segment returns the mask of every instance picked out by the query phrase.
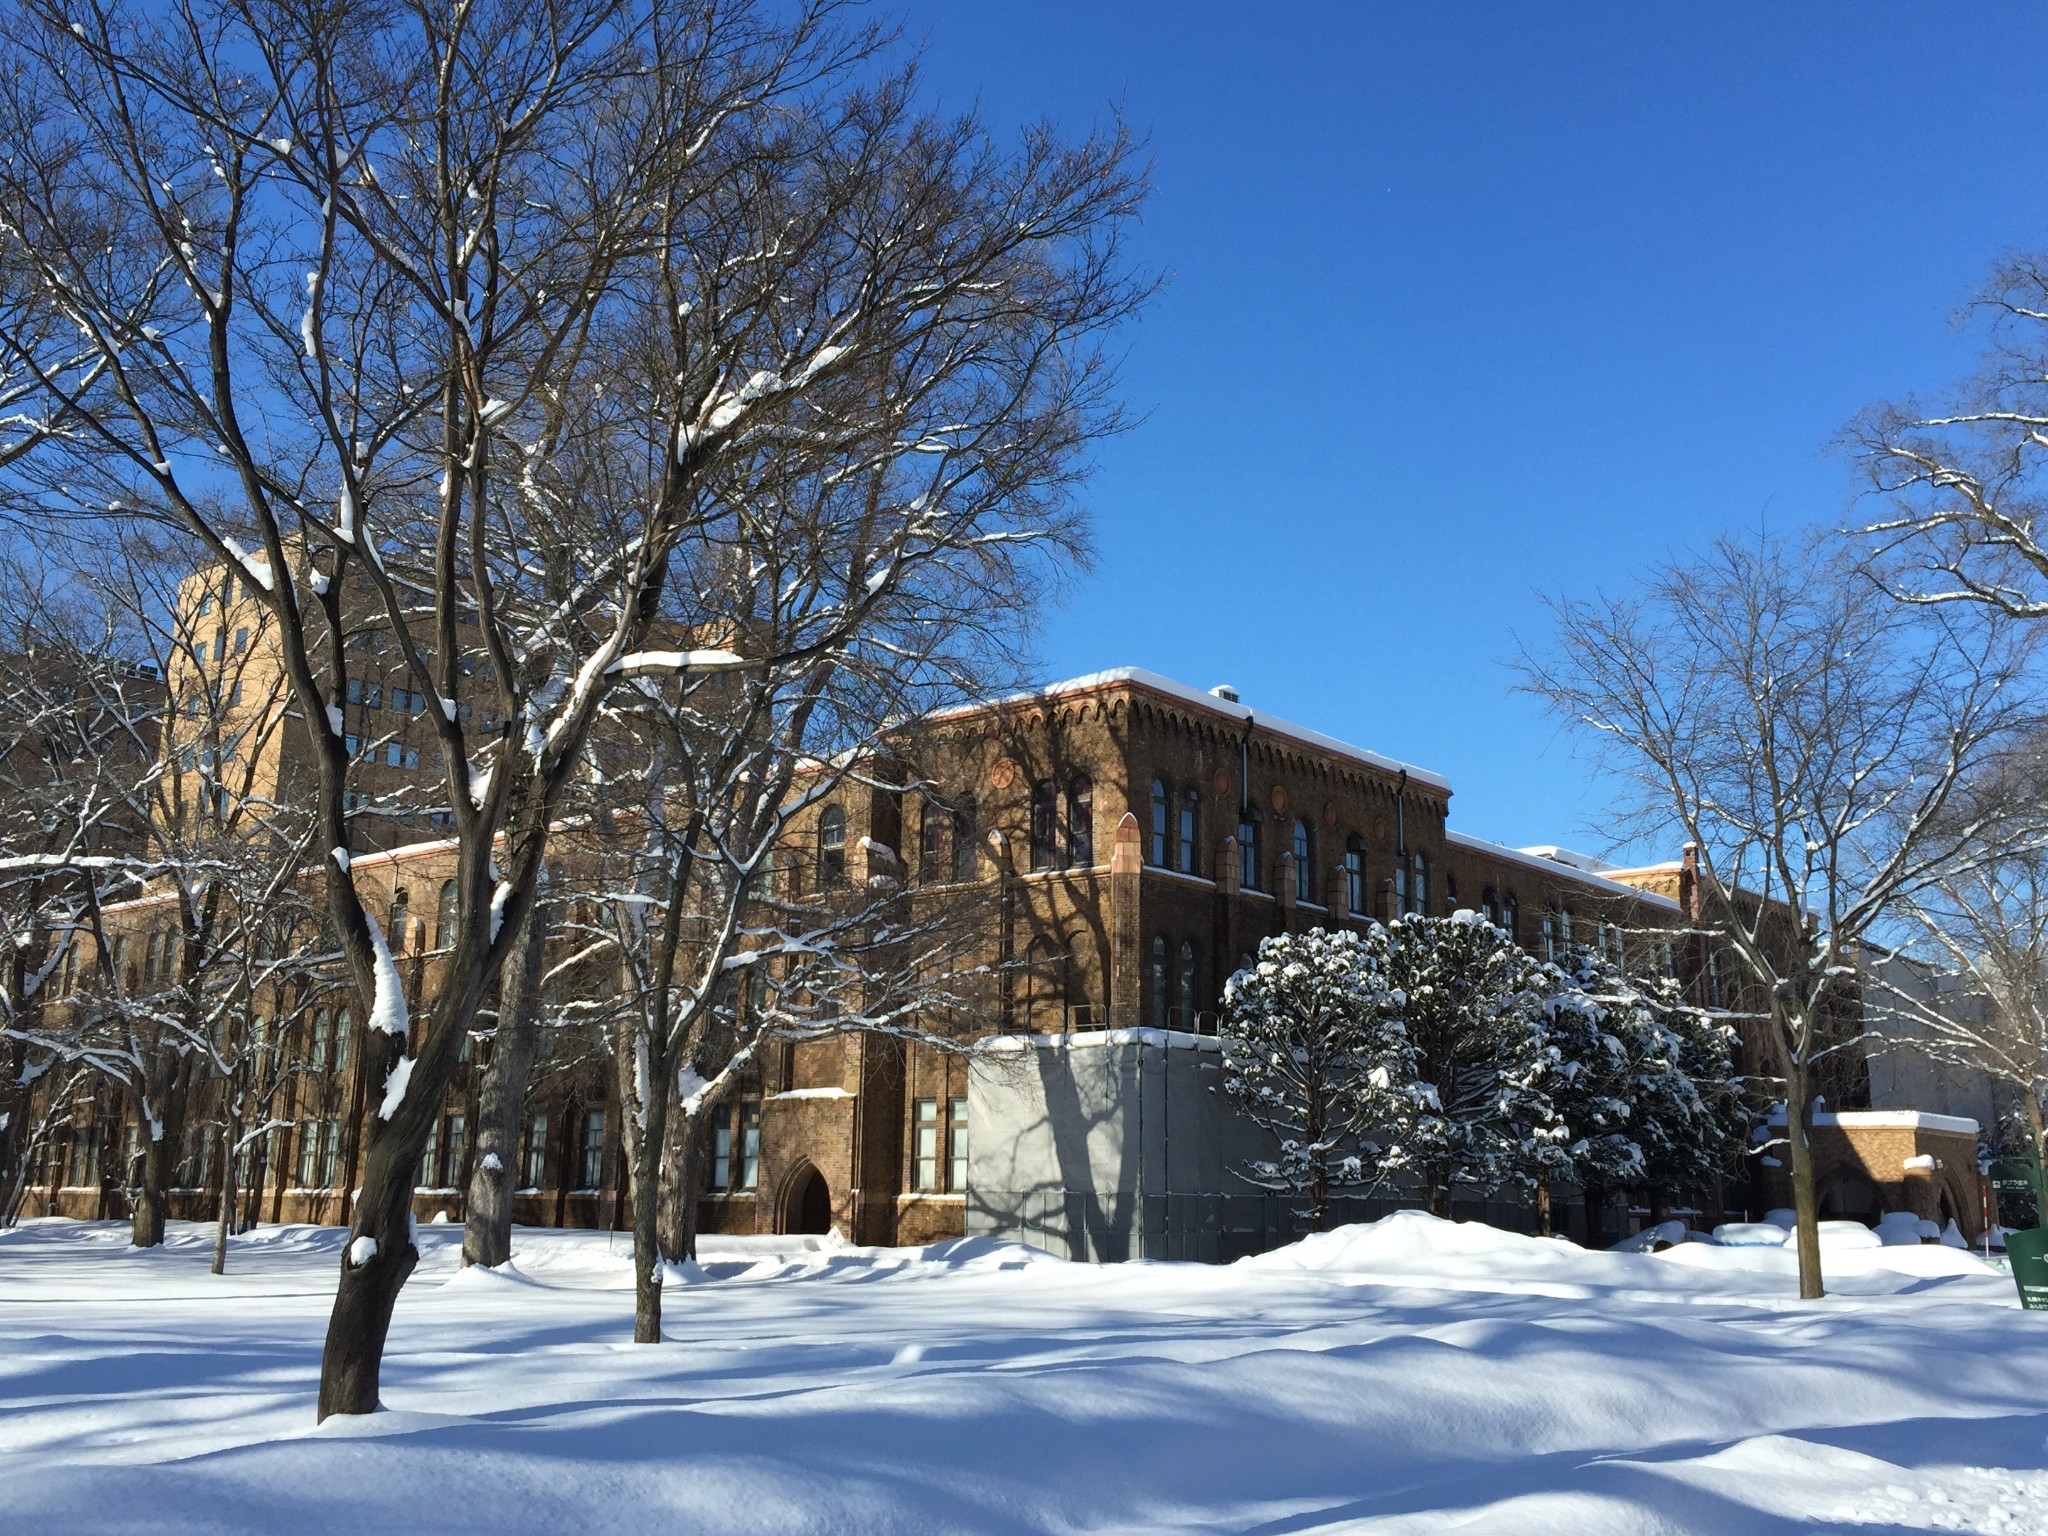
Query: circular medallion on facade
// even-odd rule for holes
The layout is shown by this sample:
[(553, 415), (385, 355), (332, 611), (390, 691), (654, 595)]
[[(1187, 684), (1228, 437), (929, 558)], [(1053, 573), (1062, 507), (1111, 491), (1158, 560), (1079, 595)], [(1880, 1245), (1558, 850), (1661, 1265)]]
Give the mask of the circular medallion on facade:
[(999, 758), (989, 770), (989, 781), (996, 790), (1006, 790), (1014, 783), (1017, 773), (1017, 765), (1008, 758)]
[(1336, 802), (1332, 800), (1325, 803), (1322, 813), (1322, 820), (1325, 827), (1333, 829), (1338, 825), (1339, 814)]
[(1373, 836), (1376, 843), (1384, 844), (1389, 840), (1390, 832), (1389, 823), (1383, 815), (1375, 818), (1373, 825)]
[(1213, 795), (1219, 798), (1226, 796), (1230, 790), (1232, 780), (1230, 772), (1227, 768), (1219, 766), (1213, 773), (1211, 782)]
[(1275, 813), (1282, 813), (1288, 808), (1288, 795), (1284, 786), (1276, 784), (1271, 789), (1269, 799), (1272, 808)]

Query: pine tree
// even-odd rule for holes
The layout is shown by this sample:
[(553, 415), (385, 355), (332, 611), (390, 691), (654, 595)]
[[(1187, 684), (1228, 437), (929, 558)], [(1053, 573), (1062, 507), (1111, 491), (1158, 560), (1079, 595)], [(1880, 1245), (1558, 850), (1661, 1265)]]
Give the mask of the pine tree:
[(1645, 1162), (1639, 1107), (1653, 1093), (1677, 1100), (1684, 1086), (1677, 1072), (1680, 1041), (1663, 1023), (1644, 984), (1592, 949), (1579, 948), (1545, 972), (1550, 989), (1540, 1009), (1550, 1065), (1543, 1099), (1547, 1114), (1530, 1122), (1525, 1147), (1537, 1194), (1539, 1230), (1549, 1234), (1551, 1194), (1554, 1182), (1565, 1179), (1590, 1191), (1643, 1183)]
[(1389, 1155), (1419, 1172), (1432, 1213), (1448, 1217), (1454, 1188), (1486, 1194), (1512, 1182), (1528, 1183), (1527, 1128), (1548, 1117), (1547, 1091), (1551, 1060), (1545, 1044), (1541, 1013), (1546, 990), (1543, 969), (1501, 930), (1470, 910), (1447, 917), (1405, 916), (1367, 939), (1383, 958), (1391, 1016), (1402, 1025), (1418, 1081)]
[(1722, 1183), (1737, 1173), (1747, 1149), (1750, 1118), (1734, 1063), (1734, 1028), (1715, 1015), (1684, 1003), (1674, 983), (1660, 988), (1651, 1002), (1661, 1025), (1676, 1043), (1674, 1066), (1668, 1074), (1645, 1077), (1637, 1106), (1638, 1137), (1645, 1152), (1643, 1182), (1654, 1208), (1691, 1191), (1706, 1197), (1712, 1210), (1720, 1209)]
[(1414, 1086), (1412, 1054), (1389, 1002), (1382, 947), (1351, 932), (1315, 930), (1265, 939), (1254, 962), (1231, 977), (1225, 986), (1221, 1026), (1225, 1092), (1278, 1143), (1277, 1155), (1239, 1168), (1240, 1176), (1259, 1188), (1304, 1196), (1309, 1226), (1322, 1231), (1334, 1191), (1372, 1187), (1399, 1163), (1395, 1148), (1369, 1136), (1374, 1127), (1406, 1119)]

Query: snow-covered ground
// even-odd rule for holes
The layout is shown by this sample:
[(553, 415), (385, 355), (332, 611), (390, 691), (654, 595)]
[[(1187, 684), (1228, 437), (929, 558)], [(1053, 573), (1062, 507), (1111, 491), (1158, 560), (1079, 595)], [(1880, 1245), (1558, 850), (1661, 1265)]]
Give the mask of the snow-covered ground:
[(1147, 1264), (1090, 1268), (980, 1241), (921, 1251), (843, 1249), (798, 1239), (711, 1242), (702, 1272), (671, 1278), (666, 1345), (633, 1347), (625, 1240), (587, 1232), (520, 1231), (513, 1273), (456, 1272), (457, 1228), (424, 1229), (425, 1263), (400, 1300), (383, 1379), (388, 1413), (312, 1427), (314, 1376), (342, 1233), (269, 1227), (236, 1242), (226, 1278), (207, 1274), (209, 1232), (177, 1225), (165, 1250), (137, 1254), (116, 1225), (39, 1222), (0, 1236), (0, 1529), (15, 1531), (515, 1532), (1308, 1531), (1545, 1533), (2048, 1532), (2048, 1315), (2019, 1311), (2010, 1279), (1949, 1248), (1887, 1248), (1830, 1253), (1834, 1297), (1800, 1304), (1785, 1251), (1686, 1246), (1664, 1255), (1599, 1254), (1407, 1213), (1231, 1267)]

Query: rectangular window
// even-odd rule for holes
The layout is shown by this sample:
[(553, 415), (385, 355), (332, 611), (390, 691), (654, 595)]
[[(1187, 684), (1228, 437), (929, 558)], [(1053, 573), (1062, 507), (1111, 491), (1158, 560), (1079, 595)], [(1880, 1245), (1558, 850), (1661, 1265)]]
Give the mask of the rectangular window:
[(939, 1140), (938, 1101), (934, 1099), (919, 1099), (914, 1102), (913, 1127), (914, 1187), (922, 1192), (939, 1188)]
[(424, 1188), (440, 1188), (441, 1157), (440, 1152), (440, 1124), (436, 1121), (430, 1129), (429, 1137), (422, 1154), (416, 1181), (417, 1185)]
[(331, 1119), (323, 1123), (319, 1180), (319, 1187), (332, 1190), (336, 1185), (339, 1165), (341, 1125), (339, 1121)]
[(300, 1123), (298, 1130), (296, 1181), (299, 1188), (314, 1188), (318, 1169), (318, 1158), (320, 1143), (320, 1125), (311, 1120)]
[(359, 677), (351, 677), (348, 681), (346, 687), (346, 701), (351, 704), (360, 704), (363, 694), (363, 680)]
[(521, 1188), (538, 1189), (543, 1186), (547, 1145), (547, 1124), (544, 1118), (534, 1117), (527, 1122), (523, 1140), (521, 1162)]
[(589, 1191), (600, 1189), (603, 1181), (603, 1147), (605, 1128), (605, 1116), (602, 1108), (586, 1111), (583, 1122), (579, 1164), (579, 1189)]
[(233, 651), (239, 655), (246, 651), (249, 630), (245, 627), (238, 627), (235, 632)]
[(759, 1183), (761, 1139), (760, 1126), (760, 1106), (758, 1102), (742, 1102), (739, 1115), (741, 1148), (740, 1189), (755, 1190)]
[(403, 750), (400, 744), (394, 741), (387, 744), (385, 753), (387, 766), (400, 766), (403, 760)]
[(730, 1123), (716, 1125), (713, 1140), (713, 1152), (709, 1177), (709, 1190), (714, 1193), (724, 1193), (730, 1188), (732, 1171), (733, 1132)]
[(460, 1180), (466, 1149), (466, 1116), (458, 1113), (446, 1117), (446, 1181), (452, 1186)]
[(357, 733), (347, 733), (345, 737), (345, 752), (348, 757), (353, 758), (360, 754), (361, 740)]
[(224, 628), (214, 634), (213, 660), (217, 663), (225, 660), (227, 641), (227, 634)]
[(406, 747), (403, 754), (403, 766), (409, 770), (417, 770), (420, 765), (420, 750), (416, 747)]
[(968, 1157), (968, 1101), (964, 1096), (949, 1099), (948, 1189), (956, 1193), (965, 1191), (967, 1187)]

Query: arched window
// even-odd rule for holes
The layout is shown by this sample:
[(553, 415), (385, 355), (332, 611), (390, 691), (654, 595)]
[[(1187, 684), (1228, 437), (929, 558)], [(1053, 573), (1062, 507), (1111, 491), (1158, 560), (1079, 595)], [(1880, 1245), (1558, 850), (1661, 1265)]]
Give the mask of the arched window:
[(1030, 827), (1031, 836), (1030, 863), (1033, 870), (1052, 868), (1058, 863), (1058, 805), (1054, 786), (1050, 780), (1035, 782), (1032, 792)]
[(1260, 842), (1260, 820), (1256, 808), (1247, 805), (1241, 808), (1237, 835), (1239, 859), (1239, 879), (1241, 888), (1248, 890), (1263, 890), (1260, 875), (1262, 865)]
[(1569, 951), (1573, 944), (1572, 916), (1568, 909), (1560, 908), (1557, 914), (1557, 937), (1560, 948), (1565, 951)]
[(821, 812), (818, 825), (819, 873), (821, 888), (834, 889), (842, 887), (846, 882), (845, 817), (844, 809), (835, 803), (826, 805)]
[(979, 876), (977, 829), (975, 806), (971, 800), (965, 802), (953, 812), (952, 823), (953, 840), (952, 855), (953, 880), (963, 882), (976, 880)]
[(1294, 892), (1297, 901), (1309, 902), (1314, 900), (1314, 876), (1312, 832), (1306, 819), (1296, 819), (1293, 826)]
[(389, 911), (387, 940), (394, 953), (406, 951), (409, 939), (409, 891), (401, 886), (394, 894)]
[(1494, 887), (1487, 886), (1482, 889), (1481, 908), (1482, 914), (1489, 923), (1499, 927), (1500, 919), (1500, 910), (1498, 897)]
[(1419, 914), (1428, 912), (1428, 862), (1426, 856), (1418, 852), (1412, 856), (1410, 897), (1413, 911)]
[(1192, 786), (1183, 786), (1180, 790), (1178, 812), (1178, 848), (1176, 867), (1186, 874), (1200, 875), (1200, 863), (1198, 839), (1200, 792)]
[(1147, 859), (1154, 867), (1163, 868), (1169, 867), (1169, 830), (1170, 810), (1168, 790), (1163, 779), (1155, 778), (1151, 784), (1150, 815), (1150, 832), (1148, 844)]
[(132, 988), (135, 979), (130, 972), (128, 961), (129, 953), (129, 939), (125, 934), (115, 938), (112, 954), (113, 971), (120, 984)]
[(160, 969), (160, 951), (162, 935), (154, 931), (149, 934), (145, 945), (142, 977), (145, 982), (153, 982), (157, 979)]
[(1347, 910), (1353, 915), (1367, 912), (1367, 896), (1365, 880), (1364, 840), (1354, 832), (1347, 837), (1344, 858), (1344, 870)]
[(940, 883), (946, 878), (946, 839), (949, 817), (944, 809), (928, 796), (923, 801), (921, 828), (919, 877), (926, 883)]
[(1093, 834), (1093, 785), (1090, 776), (1083, 774), (1072, 777), (1067, 788), (1067, 833), (1068, 863), (1085, 868), (1094, 864)]
[(309, 1054), (309, 1065), (316, 1072), (327, 1071), (331, 1037), (331, 1020), (328, 1011), (323, 1008), (316, 1012), (312, 1021)]
[(459, 909), (458, 883), (452, 878), (441, 884), (437, 900), (436, 920), (433, 947), (439, 950), (449, 949), (454, 945)]
[(1499, 924), (1510, 939), (1519, 939), (1519, 907), (1518, 900), (1512, 892), (1504, 893), (1501, 899)]
[(1151, 1015), (1154, 1028), (1167, 1028), (1169, 1023), (1169, 945), (1165, 936), (1155, 936), (1151, 948)]
[(1196, 972), (1196, 950), (1192, 941), (1184, 940), (1179, 947), (1178, 1001), (1181, 1014), (1181, 1028), (1191, 1032), (1198, 1031), (1198, 1018)]
[(332, 1070), (339, 1072), (347, 1067), (350, 1050), (352, 1023), (352, 1015), (346, 1007), (336, 1012), (331, 1058)]
[(1540, 941), (1541, 955), (1546, 962), (1555, 962), (1560, 958), (1556, 915), (1545, 911), (1541, 921)]

